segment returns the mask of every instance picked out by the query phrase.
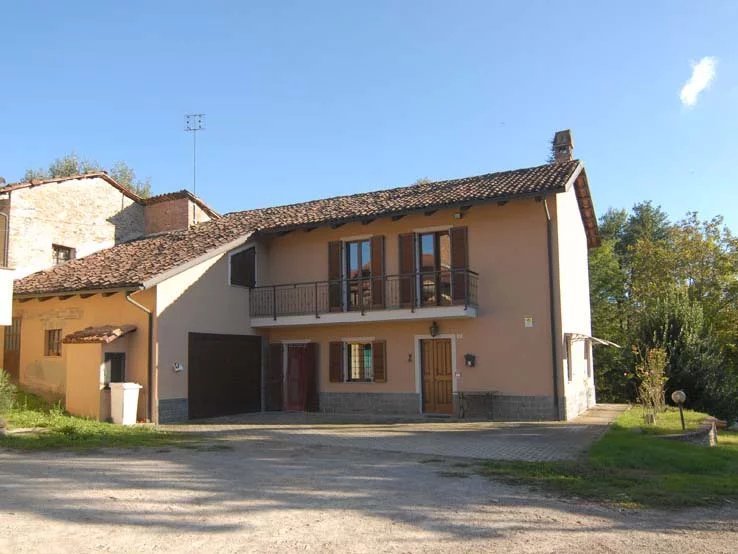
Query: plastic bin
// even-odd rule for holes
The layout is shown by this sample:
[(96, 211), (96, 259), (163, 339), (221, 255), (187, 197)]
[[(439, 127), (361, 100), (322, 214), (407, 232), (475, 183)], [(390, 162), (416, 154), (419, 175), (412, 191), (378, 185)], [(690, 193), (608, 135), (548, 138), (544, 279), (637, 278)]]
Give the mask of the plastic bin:
[(139, 383), (123, 382), (121, 383), (110, 383), (111, 395), (111, 415), (113, 423), (125, 425), (134, 425), (136, 421), (139, 392), (142, 387)]

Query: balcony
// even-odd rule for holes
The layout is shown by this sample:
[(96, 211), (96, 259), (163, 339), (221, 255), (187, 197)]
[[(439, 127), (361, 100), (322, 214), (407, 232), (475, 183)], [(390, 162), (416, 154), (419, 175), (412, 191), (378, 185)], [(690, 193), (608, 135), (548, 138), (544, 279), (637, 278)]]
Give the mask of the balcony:
[(372, 277), (263, 286), (252, 288), (250, 294), (250, 314), (252, 327), (263, 327), (409, 320), (422, 319), (464, 318), (477, 317), (477, 298), (478, 274), (467, 269)]

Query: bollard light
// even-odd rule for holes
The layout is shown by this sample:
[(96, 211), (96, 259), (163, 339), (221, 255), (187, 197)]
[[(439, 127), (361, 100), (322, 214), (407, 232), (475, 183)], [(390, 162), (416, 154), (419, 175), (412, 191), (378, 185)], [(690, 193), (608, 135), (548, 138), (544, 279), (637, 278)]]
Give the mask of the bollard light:
[(675, 390), (671, 395), (672, 401), (676, 403), (679, 408), (680, 414), (681, 423), (683, 431), (687, 429), (686, 428), (683, 413), (683, 405), (686, 401), (687, 397), (683, 390)]

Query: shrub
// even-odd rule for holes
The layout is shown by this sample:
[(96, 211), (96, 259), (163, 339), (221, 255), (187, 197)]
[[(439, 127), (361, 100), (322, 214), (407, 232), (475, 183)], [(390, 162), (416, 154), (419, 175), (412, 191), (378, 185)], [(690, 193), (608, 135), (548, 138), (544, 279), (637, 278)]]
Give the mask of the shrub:
[(10, 379), (9, 374), (2, 369), (0, 369), (0, 414), (5, 414), (12, 408), (16, 393), (16, 388)]

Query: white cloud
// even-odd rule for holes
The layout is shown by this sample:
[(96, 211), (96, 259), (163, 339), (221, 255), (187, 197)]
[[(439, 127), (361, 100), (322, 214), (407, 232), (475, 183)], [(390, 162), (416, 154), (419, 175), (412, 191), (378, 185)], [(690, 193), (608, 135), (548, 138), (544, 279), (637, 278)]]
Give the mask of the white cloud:
[(680, 94), (680, 98), (683, 105), (689, 107), (693, 107), (697, 103), (700, 93), (708, 88), (715, 77), (716, 73), (717, 60), (715, 57), (707, 56), (701, 59), (696, 63), (692, 63), (692, 75), (682, 88)]

